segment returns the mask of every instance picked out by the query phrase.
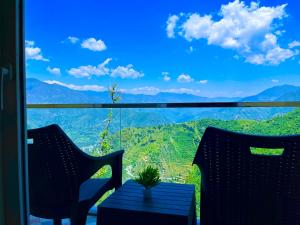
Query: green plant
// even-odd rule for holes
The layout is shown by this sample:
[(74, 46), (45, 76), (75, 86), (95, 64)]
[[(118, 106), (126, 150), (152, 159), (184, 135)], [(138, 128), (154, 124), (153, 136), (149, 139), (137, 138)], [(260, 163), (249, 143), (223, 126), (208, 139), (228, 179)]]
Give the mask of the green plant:
[[(99, 156), (100, 155), (105, 155), (110, 153), (112, 149), (110, 127), (112, 122), (113, 116), (113, 111), (111, 108), (108, 113), (107, 117), (104, 122), (105, 123), (104, 126), (103, 130), (100, 134), (99, 136), (100, 140), (99, 139), (100, 148), (95, 150), (95, 155)], [(114, 104), (119, 102), (121, 101), (121, 97), (118, 92), (117, 84), (113, 84), (112, 86), (108, 88), (109, 95), (112, 103)]]
[(135, 179), (135, 183), (136, 182), (142, 185), (147, 189), (147, 188), (151, 188), (158, 184), (161, 180), (160, 179), (159, 171), (158, 168), (155, 168), (151, 166), (148, 166), (140, 172), (138, 174), (138, 178)]

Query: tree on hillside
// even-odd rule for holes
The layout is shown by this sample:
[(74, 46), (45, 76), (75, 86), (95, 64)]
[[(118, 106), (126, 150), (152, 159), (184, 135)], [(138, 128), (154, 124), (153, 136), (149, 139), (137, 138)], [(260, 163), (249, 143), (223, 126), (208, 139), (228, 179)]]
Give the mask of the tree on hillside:
[[(107, 117), (104, 121), (104, 127), (102, 131), (99, 136), (99, 146), (94, 153), (94, 154), (98, 156), (105, 155), (111, 152), (112, 150), (112, 137), (111, 132), (110, 130), (113, 118), (113, 109), (111, 108), (108, 113), (107, 116)], [(120, 102), (121, 98), (121, 95), (118, 93), (117, 84), (113, 84), (112, 86), (108, 88), (110, 99), (113, 104)]]

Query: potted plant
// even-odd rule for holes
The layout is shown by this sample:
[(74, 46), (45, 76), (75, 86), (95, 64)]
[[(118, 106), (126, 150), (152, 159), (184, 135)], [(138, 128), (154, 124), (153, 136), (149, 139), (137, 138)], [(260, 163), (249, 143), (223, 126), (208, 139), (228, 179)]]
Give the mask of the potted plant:
[(145, 201), (146, 200), (150, 200), (152, 196), (151, 192), (151, 188), (157, 185), (160, 181), (159, 171), (158, 168), (155, 168), (151, 166), (147, 166), (147, 167), (140, 172), (139, 171), (138, 177), (134, 181), (142, 185), (144, 188), (143, 192)]

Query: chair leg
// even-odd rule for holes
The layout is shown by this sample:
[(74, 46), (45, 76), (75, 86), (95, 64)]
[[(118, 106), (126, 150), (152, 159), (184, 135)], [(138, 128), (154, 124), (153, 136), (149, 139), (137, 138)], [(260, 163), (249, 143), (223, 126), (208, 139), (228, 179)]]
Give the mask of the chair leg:
[(71, 225), (85, 225), (86, 223), (88, 211), (82, 210), (78, 210), (75, 216), (74, 214), (71, 218)]
[(53, 219), (53, 224), (56, 225), (62, 225), (62, 220), (60, 219)]

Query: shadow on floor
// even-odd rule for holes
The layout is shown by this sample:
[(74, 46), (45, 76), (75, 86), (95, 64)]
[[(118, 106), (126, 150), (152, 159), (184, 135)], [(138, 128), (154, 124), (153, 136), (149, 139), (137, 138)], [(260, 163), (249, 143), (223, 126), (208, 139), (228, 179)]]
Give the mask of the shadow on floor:
[[(36, 217), (30, 216), (30, 225), (53, 225), (53, 224), (52, 220), (38, 218)], [(96, 216), (88, 216), (88, 217), (86, 225), (96, 225)], [(69, 219), (64, 219), (62, 224), (65, 225), (69, 225), (70, 223)]]
[[(52, 221), (50, 220), (37, 218), (37, 217), (30, 216), (30, 225), (53, 225)], [(87, 222), (86, 225), (96, 225), (96, 216), (88, 216)], [(64, 219), (66, 220), (63, 220), (63, 225), (70, 225), (70, 223), (68, 219)], [(197, 219), (197, 225), (200, 225), (199, 219)]]

